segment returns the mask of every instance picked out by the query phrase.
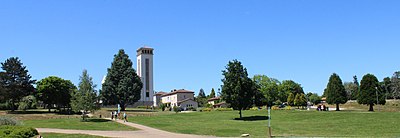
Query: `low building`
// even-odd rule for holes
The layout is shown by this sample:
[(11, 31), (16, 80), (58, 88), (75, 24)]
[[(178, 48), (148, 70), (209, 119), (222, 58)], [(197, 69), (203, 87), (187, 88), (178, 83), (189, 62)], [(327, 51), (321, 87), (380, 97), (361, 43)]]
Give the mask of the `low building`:
[(219, 103), (221, 98), (219, 97), (214, 97), (209, 99), (208, 100), (208, 104), (213, 105), (217, 104), (218, 103)]
[(159, 106), (161, 99), (162, 95), (167, 94), (167, 92), (158, 92), (154, 94), (153, 99), (154, 103), (153, 101), (153, 106), (155, 107)]
[[(161, 102), (157, 101), (156, 102), (165, 104), (167, 107), (173, 108), (175, 106), (179, 107), (185, 110), (186, 109), (190, 107), (197, 108), (198, 108), (198, 104), (195, 100), (194, 102), (194, 92), (192, 91), (181, 89), (180, 90), (176, 90), (172, 91), (169, 93), (160, 93), (163, 95), (160, 95), (160, 101)], [(158, 100), (156, 95), (154, 99)]]

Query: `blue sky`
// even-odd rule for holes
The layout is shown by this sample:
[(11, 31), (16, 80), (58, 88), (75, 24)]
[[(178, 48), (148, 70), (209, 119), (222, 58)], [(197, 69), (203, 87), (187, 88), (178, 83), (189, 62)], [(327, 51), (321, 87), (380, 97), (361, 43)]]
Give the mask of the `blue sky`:
[(281, 80), (291, 79), (301, 84), (306, 92), (312, 91), (321, 94), (327, 83), (329, 76), (336, 71), (344, 81), (352, 81), (352, 76), (357, 75), (360, 81), (364, 74), (369, 73), (375, 74), (381, 80), (399, 70), (398, 55), (400, 48), (400, 1), (357, 0), (315, 1), (308, 0), (240, 1), (223, 0), (187, 1), (105, 0), (65, 1), (36, 0), (16, 1), (0, 1), (0, 61), (4, 62), (9, 57), (18, 56), (27, 67), (33, 78), (38, 80), (53, 75), (70, 80), (77, 84), (83, 69), (87, 69), (99, 88), (103, 76), (111, 65), (113, 57), (122, 47), (135, 62), (136, 49), (145, 44), (155, 49), (154, 62), (155, 91), (168, 91), (175, 88), (183, 88), (198, 92), (202, 87), (208, 94), (212, 88), (218, 88), (221, 84), (222, 72), (229, 60), (238, 59), (248, 70), (249, 75), (262, 74)]

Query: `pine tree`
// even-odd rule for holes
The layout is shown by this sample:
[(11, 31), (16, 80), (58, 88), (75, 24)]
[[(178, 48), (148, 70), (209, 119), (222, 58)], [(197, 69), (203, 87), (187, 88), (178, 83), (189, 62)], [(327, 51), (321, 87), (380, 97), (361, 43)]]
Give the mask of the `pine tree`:
[(78, 90), (73, 93), (72, 96), (71, 105), (72, 109), (76, 112), (82, 111), (82, 118), (84, 121), (86, 117), (86, 113), (89, 111), (93, 111), (92, 112), (98, 109), (96, 105), (96, 92), (95, 87), (97, 86), (93, 83), (92, 79), (87, 72), (87, 70), (84, 70), (82, 74), (82, 76), (80, 76), (80, 82), (78, 88)]
[(21, 61), (20, 61), (18, 57), (11, 57), (1, 64), (4, 71), (0, 73), (0, 84), (3, 88), (2, 92), (2, 96), (3, 98), (8, 100), (11, 104), (11, 109), (13, 112), (16, 108), (14, 104), (19, 102), (21, 98), (27, 96), (31, 94), (33, 94), (34, 90), (33, 84), (35, 83), (35, 80), (31, 80), (31, 76), (28, 73), (28, 71)]
[(361, 81), (360, 89), (360, 93), (357, 100), (359, 104), (365, 104), (370, 106), (369, 111), (374, 111), (373, 108), (373, 106), (379, 104), (384, 105), (386, 102), (384, 93), (379, 91), (378, 88), (379, 84), (378, 86), (379, 81), (378, 80), (374, 75), (370, 74), (365, 74), (367, 75), (364, 75)]
[(215, 91), (213, 87), (210, 93), (209, 98), (214, 98), (215, 96)]
[(340, 78), (336, 73), (333, 73), (331, 76), (327, 85), (326, 91), (327, 101), (330, 104), (336, 104), (336, 111), (340, 111), (339, 104), (343, 104), (347, 102), (347, 94), (341, 79)]
[(122, 112), (124, 111), (126, 106), (130, 104), (133, 104), (139, 100), (141, 96), (141, 91), (143, 84), (138, 76), (132, 66), (132, 62), (129, 58), (129, 56), (125, 53), (123, 49), (120, 49), (117, 55), (114, 55), (114, 59), (112, 63), (111, 68), (108, 68), (108, 72), (104, 83), (102, 89), (102, 95), (104, 103), (110, 105), (120, 104)]

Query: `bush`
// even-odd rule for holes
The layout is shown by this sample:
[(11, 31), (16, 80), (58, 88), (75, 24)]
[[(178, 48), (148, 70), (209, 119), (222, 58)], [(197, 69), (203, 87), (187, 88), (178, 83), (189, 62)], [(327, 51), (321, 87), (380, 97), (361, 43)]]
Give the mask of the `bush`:
[(33, 137), (39, 134), (37, 130), (31, 127), (17, 126), (0, 126), (0, 137), (5, 138), (28, 138)]
[(253, 107), (249, 109), (252, 111), (256, 111), (260, 109), (257, 107)]
[(212, 111), (212, 108), (203, 108), (202, 111), (208, 111), (208, 112)]
[(16, 125), (20, 125), (21, 124), (18, 120), (5, 116), (0, 116), (0, 126), (7, 125), (11, 125), (15, 126)]
[(215, 111), (233, 111), (233, 109), (231, 108), (216, 108)]
[(291, 106), (287, 106), (283, 109), (287, 110), (291, 110), (292, 109)]
[(275, 105), (274, 107), (273, 105), (271, 109), (274, 110), (280, 110), (279, 106)]
[(4, 102), (6, 103), (0, 103), (0, 110), (9, 110), (10, 108), (10, 107), (8, 103), (9, 102)]
[(181, 111), (180, 107), (174, 106), (173, 109), (174, 112), (177, 113)]
[(197, 109), (193, 107), (188, 107), (187, 110), (190, 111), (188, 110), (193, 111), (197, 111)]
[(135, 108), (148, 109), (151, 107), (147, 106), (138, 106)]
[(166, 107), (166, 104), (161, 103), (160, 105), (159, 103), (159, 107), (160, 107), (162, 111), (165, 111)]

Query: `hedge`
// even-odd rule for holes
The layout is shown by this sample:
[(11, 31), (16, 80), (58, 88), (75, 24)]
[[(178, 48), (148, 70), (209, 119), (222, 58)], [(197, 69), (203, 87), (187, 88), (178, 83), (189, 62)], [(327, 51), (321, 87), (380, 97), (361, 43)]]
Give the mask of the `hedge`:
[(31, 127), (18, 126), (14, 126), (2, 125), (4, 126), (0, 126), (0, 137), (3, 138), (28, 138), (33, 137), (39, 134), (37, 130)]

